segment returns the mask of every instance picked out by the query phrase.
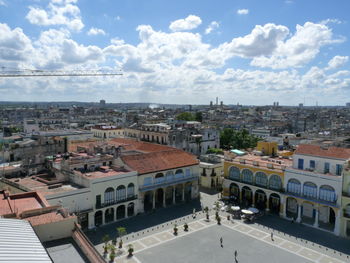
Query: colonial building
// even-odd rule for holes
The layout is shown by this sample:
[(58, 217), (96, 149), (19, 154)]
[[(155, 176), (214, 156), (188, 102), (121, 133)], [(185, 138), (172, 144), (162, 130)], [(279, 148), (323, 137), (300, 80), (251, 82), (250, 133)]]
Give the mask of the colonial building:
[(105, 139), (116, 138), (124, 137), (124, 130), (115, 126), (101, 125), (97, 125), (91, 128), (91, 132), (93, 133), (94, 137), (101, 138)]
[(334, 232), (335, 235), (340, 235), (340, 223), (342, 215), (341, 206), (341, 195), (343, 187), (343, 171), (350, 158), (350, 149), (331, 147), (327, 148), (314, 145), (299, 145), (293, 156), (293, 163), (292, 167), (288, 167), (285, 172), (284, 186), (286, 190), (285, 194), (286, 198), (286, 209), (283, 213), (286, 218), (293, 218), (298, 222), (304, 223), (324, 230)]
[(201, 155), (200, 158), (200, 162), (199, 166), (200, 172), (200, 185), (205, 188), (210, 189), (218, 189), (222, 186), (223, 176), (223, 156), (216, 155), (212, 154), (207, 154), (209, 155)]
[(349, 162), (345, 165), (344, 170), (343, 178), (342, 199), (342, 211), (340, 212), (342, 216), (341, 219), (341, 223), (340, 232), (341, 236), (350, 238), (350, 164)]

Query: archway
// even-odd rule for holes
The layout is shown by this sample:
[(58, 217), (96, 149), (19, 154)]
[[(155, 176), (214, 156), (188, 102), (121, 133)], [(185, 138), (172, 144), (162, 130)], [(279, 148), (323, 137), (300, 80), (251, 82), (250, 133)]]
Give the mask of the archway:
[(282, 187), (282, 181), (279, 175), (274, 174), (270, 176), (269, 181), (269, 188), (275, 190), (279, 191)]
[(248, 184), (253, 184), (254, 180), (253, 173), (251, 170), (247, 169), (243, 169), (242, 172), (242, 182)]
[(181, 169), (177, 169), (179, 170), (176, 170), (175, 174), (175, 178), (183, 178), (183, 170)]
[(232, 166), (231, 168), (230, 166), (229, 173), (229, 179), (237, 181), (240, 181), (240, 172), (239, 168), (238, 168), (234, 166)]
[(127, 189), (127, 198), (130, 198), (134, 196), (135, 192), (135, 187), (133, 183), (129, 183)]
[(187, 202), (191, 201), (192, 197), (192, 183), (189, 182), (185, 184), (185, 198), (186, 202)]
[(255, 207), (260, 210), (264, 210), (266, 209), (266, 205), (267, 197), (264, 191), (263, 191), (259, 189), (257, 191), (256, 189), (255, 196)]
[(109, 204), (113, 204), (115, 199), (115, 193), (114, 188), (110, 187), (106, 189), (104, 193), (104, 204), (109, 205)]
[(333, 231), (335, 226), (335, 218), (336, 220), (335, 212), (332, 207), (326, 206), (321, 206), (319, 209), (319, 227), (330, 231)]
[(125, 200), (126, 198), (126, 189), (124, 185), (121, 185), (117, 187), (116, 192), (116, 200), (118, 201)]
[(109, 208), (105, 210), (105, 223), (113, 222), (114, 220), (114, 210), (113, 208)]
[(301, 213), (302, 222), (305, 223), (310, 224), (314, 224), (315, 222), (315, 213), (314, 205), (310, 202), (303, 202), (302, 205), (302, 215)]
[(157, 173), (155, 176), (155, 180), (153, 181), (157, 184), (163, 183), (165, 181), (165, 177), (163, 173)]
[(274, 214), (279, 214), (280, 210), (280, 196), (278, 194), (272, 193), (269, 198), (269, 204), (270, 212)]
[(164, 207), (163, 206), (163, 204), (164, 192), (162, 188), (160, 188), (156, 190), (155, 195), (155, 204), (156, 208)]
[(288, 197), (286, 201), (286, 215), (287, 217), (296, 219), (298, 216), (298, 204), (296, 199), (291, 197)]
[(129, 203), (127, 207), (127, 216), (130, 217), (134, 215), (134, 203), (132, 202), (133, 203)]
[(240, 193), (239, 186), (235, 183), (231, 183), (229, 189), (229, 196), (230, 200), (231, 200), (236, 204), (238, 204), (240, 201)]
[(125, 218), (125, 205), (120, 205), (116, 210), (116, 219), (119, 220)]
[(262, 187), (267, 188), (268, 183), (268, 179), (266, 174), (262, 172), (258, 171), (257, 173), (256, 171), (255, 178), (255, 184), (258, 186)]
[(169, 186), (168, 188), (167, 186), (165, 193), (166, 205), (168, 206), (172, 204), (173, 204), (173, 187)]
[(252, 201), (253, 195), (252, 191), (249, 187), (245, 186), (242, 189), (242, 205), (245, 207), (250, 207), (252, 205)]
[(178, 184), (177, 186), (176, 184), (175, 191), (175, 202), (178, 203), (182, 202), (183, 186), (182, 184)]
[(94, 218), (95, 226), (99, 226), (102, 225), (103, 219), (103, 215), (102, 211), (97, 211), (95, 214)]
[(144, 194), (144, 212), (149, 211), (153, 209), (153, 192), (151, 191), (149, 191)]

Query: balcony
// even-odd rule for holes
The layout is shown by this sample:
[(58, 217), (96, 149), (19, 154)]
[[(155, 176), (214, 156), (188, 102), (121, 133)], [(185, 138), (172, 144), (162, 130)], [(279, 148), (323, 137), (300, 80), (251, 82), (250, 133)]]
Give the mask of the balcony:
[(159, 180), (152, 183), (141, 185), (139, 188), (141, 192), (150, 191), (148, 190), (153, 190), (160, 187), (166, 187), (175, 184), (198, 180), (199, 177), (198, 174), (193, 174), (189, 176), (176, 177), (170, 178), (166, 178), (163, 180)]
[(139, 197), (137, 195), (133, 195), (121, 200), (114, 200), (110, 202), (106, 203), (96, 204), (96, 209), (104, 208), (107, 207), (122, 203), (135, 200)]
[(285, 192), (286, 195), (292, 197), (299, 198), (308, 201), (316, 202), (317, 203), (334, 207), (338, 207), (337, 204), (337, 200), (333, 201), (328, 201), (320, 199), (316, 197), (312, 197), (297, 193), (295, 193), (287, 191), (288, 192)]

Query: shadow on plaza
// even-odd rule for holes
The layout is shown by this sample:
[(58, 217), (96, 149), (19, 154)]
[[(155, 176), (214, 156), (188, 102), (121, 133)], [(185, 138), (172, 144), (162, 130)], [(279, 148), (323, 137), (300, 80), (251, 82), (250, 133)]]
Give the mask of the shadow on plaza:
[(315, 244), (315, 246), (320, 245), (329, 248), (329, 249), (338, 251), (346, 254), (350, 254), (350, 240), (333, 235), (333, 234), (298, 223), (289, 221), (278, 217), (273, 215), (266, 215), (255, 220), (255, 222), (263, 226), (271, 228), (275, 231), (279, 231), (288, 235), (292, 236), (294, 238), (302, 239)]
[(128, 234), (133, 232), (137, 232), (147, 228), (155, 226), (177, 218), (192, 214), (195, 207), (196, 211), (201, 211), (201, 204), (199, 198), (188, 203), (185, 203), (165, 208), (161, 208), (148, 213), (140, 214), (130, 218), (98, 227), (94, 230), (89, 230), (85, 232), (85, 233), (93, 244), (96, 245), (102, 243), (102, 239), (104, 235), (108, 234), (111, 239), (115, 239), (117, 235), (116, 227), (125, 227)]

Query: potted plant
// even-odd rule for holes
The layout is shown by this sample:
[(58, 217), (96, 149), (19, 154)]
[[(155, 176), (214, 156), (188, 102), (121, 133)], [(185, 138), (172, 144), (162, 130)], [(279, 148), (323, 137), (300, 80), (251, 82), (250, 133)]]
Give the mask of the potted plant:
[(118, 233), (118, 235), (120, 238), (119, 245), (118, 243), (118, 248), (121, 249), (123, 244), (122, 237), (127, 234), (126, 228), (124, 227), (117, 227), (116, 229)]
[(176, 224), (175, 224), (173, 229), (174, 231), (174, 235), (177, 235), (178, 233), (178, 229)]
[(209, 208), (206, 206), (204, 209), (204, 210), (206, 214), (206, 220), (209, 221)]
[(104, 254), (107, 254), (108, 252), (108, 243), (110, 239), (109, 235), (107, 234), (102, 237), (102, 241), (104, 242), (104, 247), (103, 245), (104, 250)]
[(230, 215), (227, 215), (227, 219), (229, 222), (230, 218)]
[(121, 249), (123, 245), (123, 242), (121, 238), (118, 244), (118, 248)]
[(110, 256), (110, 262), (114, 262), (114, 260), (116, 256), (117, 255), (113, 252), (114, 253), (110, 253), (109, 258)]
[(108, 248), (111, 252), (111, 253), (115, 254), (116, 247), (112, 244), (110, 244), (109, 243)]
[(128, 257), (132, 257), (133, 255), (134, 249), (132, 245), (130, 243), (128, 246)]
[(186, 222), (184, 225), (184, 231), (187, 232), (188, 230), (188, 224)]

